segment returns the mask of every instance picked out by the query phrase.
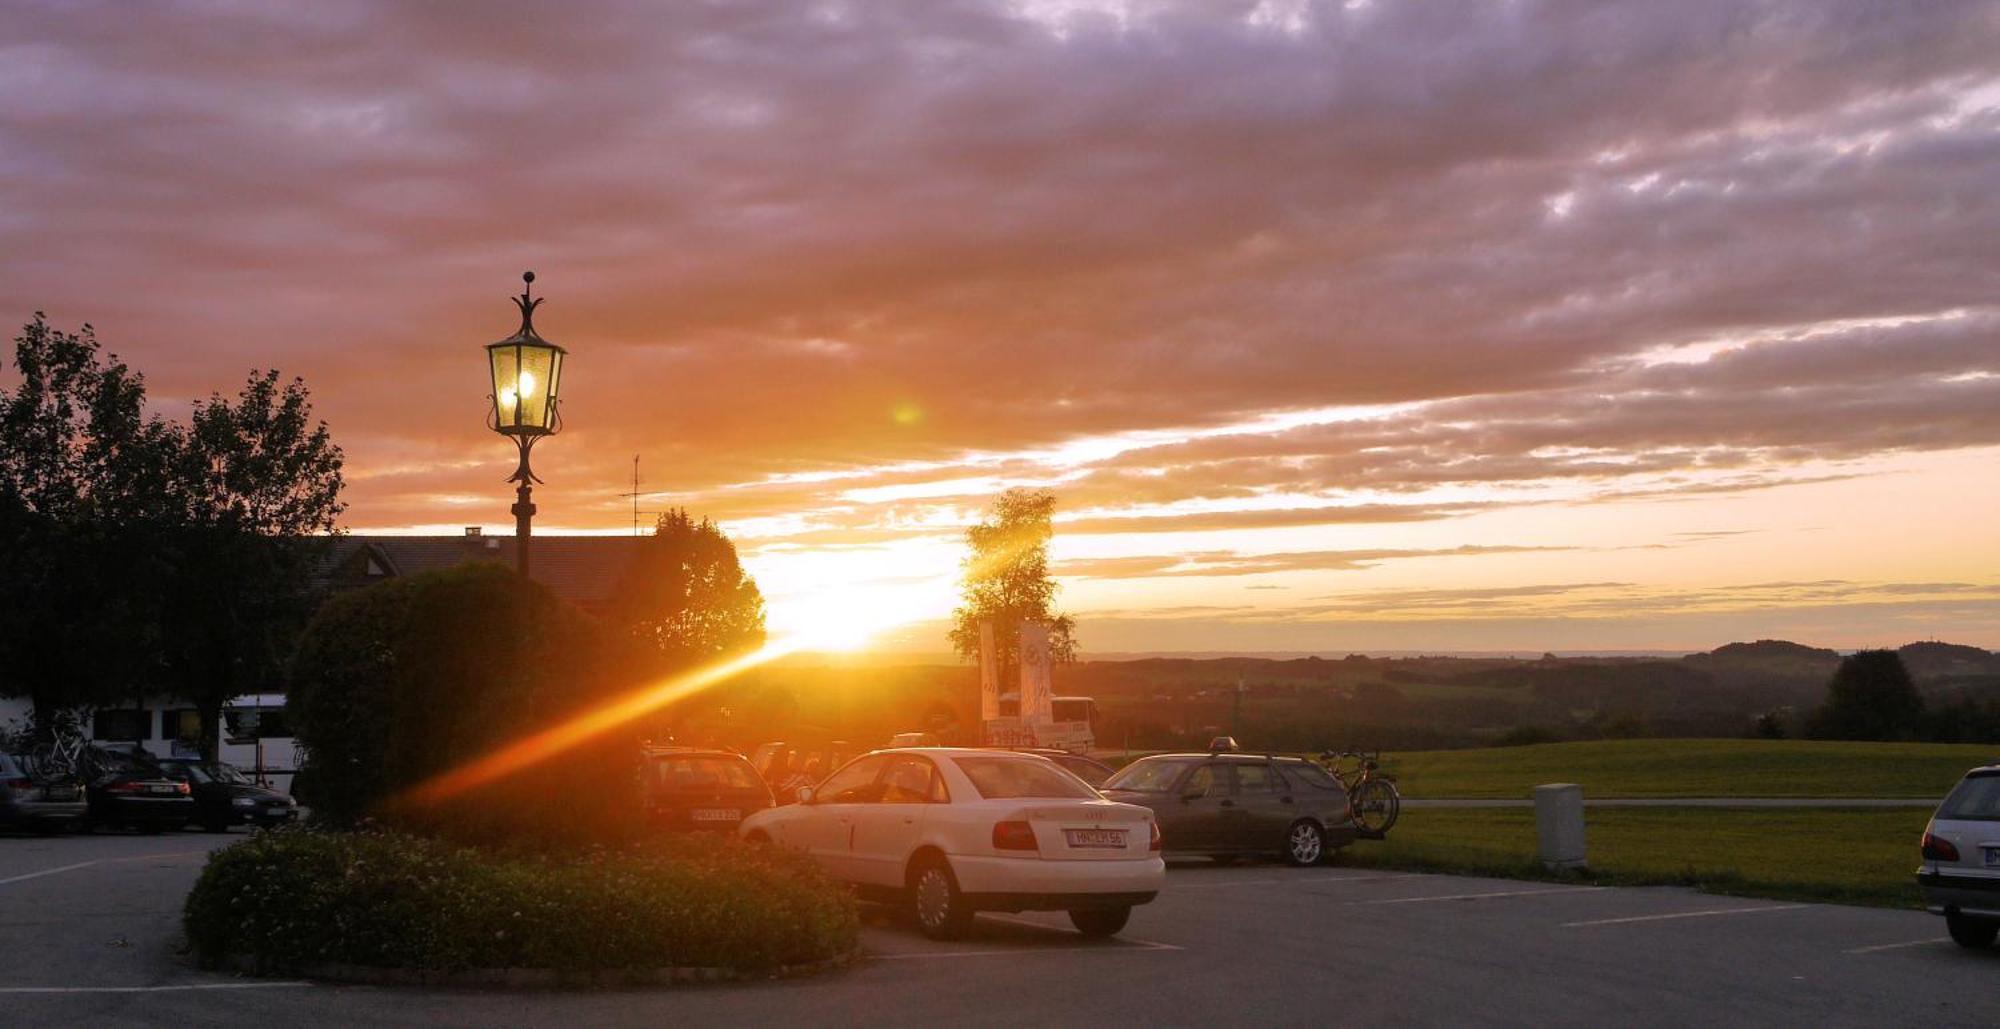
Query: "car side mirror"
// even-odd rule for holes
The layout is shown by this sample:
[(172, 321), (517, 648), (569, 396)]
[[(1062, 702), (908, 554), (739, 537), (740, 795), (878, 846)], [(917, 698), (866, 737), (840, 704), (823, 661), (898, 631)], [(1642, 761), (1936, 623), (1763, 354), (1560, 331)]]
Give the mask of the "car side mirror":
[(809, 786), (802, 786), (797, 789), (796, 794), (797, 801), (802, 804), (813, 804), (814, 794), (813, 788)]

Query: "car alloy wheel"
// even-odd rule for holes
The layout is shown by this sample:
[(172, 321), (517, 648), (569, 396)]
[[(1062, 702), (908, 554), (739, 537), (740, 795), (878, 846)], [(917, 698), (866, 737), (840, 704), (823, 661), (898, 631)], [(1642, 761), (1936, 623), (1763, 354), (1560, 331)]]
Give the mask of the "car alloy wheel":
[(1295, 866), (1308, 866), (1318, 863), (1323, 853), (1323, 837), (1320, 828), (1312, 822), (1300, 821), (1293, 825), (1288, 833), (1287, 859)]
[(913, 909), (920, 927), (927, 936), (938, 939), (949, 939), (957, 936), (969, 920), (970, 913), (965, 909), (963, 899), (948, 868), (939, 861), (924, 865), (915, 875), (912, 892)]

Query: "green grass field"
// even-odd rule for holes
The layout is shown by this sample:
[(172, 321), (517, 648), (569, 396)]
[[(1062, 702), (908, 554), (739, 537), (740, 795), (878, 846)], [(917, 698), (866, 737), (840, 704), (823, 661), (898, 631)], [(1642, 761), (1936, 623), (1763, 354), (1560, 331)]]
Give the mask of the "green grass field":
[(1340, 854), (1340, 865), (1588, 882), (1606, 885), (1686, 885), (1721, 894), (1904, 907), (1921, 905), (1912, 876), (1918, 864), (1918, 841), (1931, 812), (1923, 809), (1770, 809), (1695, 808), (1595, 809), (1587, 810), (1588, 874), (1549, 873), (1537, 864), (1534, 814), (1526, 809), (1407, 809), (1385, 841), (1360, 841)]
[(1410, 752), (1386, 755), (1385, 766), (1406, 796), (1425, 798), (1529, 798), (1534, 785), (1556, 782), (1580, 783), (1587, 797), (1892, 797), (1941, 798), (1968, 768), (2000, 760), (2000, 747), (1978, 745), (1727, 739), (1641, 740), (1579, 742), (1468, 750)]

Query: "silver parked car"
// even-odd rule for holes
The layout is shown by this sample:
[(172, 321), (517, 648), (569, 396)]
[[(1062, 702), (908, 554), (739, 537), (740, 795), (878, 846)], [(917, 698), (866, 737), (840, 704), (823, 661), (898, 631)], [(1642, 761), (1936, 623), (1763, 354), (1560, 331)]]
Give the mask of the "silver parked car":
[(1921, 845), (1923, 862), (1917, 876), (1928, 911), (1945, 916), (1950, 936), (1963, 947), (1988, 948), (2000, 934), (2000, 764), (1971, 769), (1940, 805), (1923, 835)]
[(68, 778), (40, 774), (34, 762), (23, 756), (0, 753), (0, 826), (22, 826), (44, 831), (53, 831), (74, 826), (84, 818), (87, 808), (84, 789), (81, 783)]

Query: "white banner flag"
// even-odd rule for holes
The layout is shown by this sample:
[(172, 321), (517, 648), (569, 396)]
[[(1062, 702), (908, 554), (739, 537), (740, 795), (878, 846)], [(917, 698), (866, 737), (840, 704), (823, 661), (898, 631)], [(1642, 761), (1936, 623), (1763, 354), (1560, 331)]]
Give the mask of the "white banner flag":
[(1020, 716), (1032, 725), (1052, 722), (1052, 677), (1048, 627), (1040, 622), (1024, 621), (1020, 624), (1019, 639), (1020, 690)]

